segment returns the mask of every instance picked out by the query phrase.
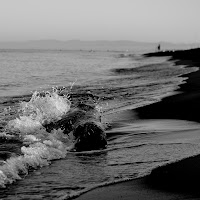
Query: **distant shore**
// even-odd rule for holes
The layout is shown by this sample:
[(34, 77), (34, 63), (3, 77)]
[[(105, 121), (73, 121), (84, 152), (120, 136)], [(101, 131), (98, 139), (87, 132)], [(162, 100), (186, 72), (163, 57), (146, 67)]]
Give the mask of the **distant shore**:
[[(141, 200), (155, 200), (200, 199), (200, 192), (198, 184), (200, 177), (200, 155), (198, 155), (181, 161), (154, 169), (149, 176), (129, 181), (95, 189), (78, 197), (77, 200), (91, 200), (95, 199), (102, 200), (130, 200), (134, 199)], [(178, 89), (179, 93), (165, 98), (157, 103), (139, 108), (135, 110), (140, 119), (179, 119), (200, 122), (200, 70), (182, 76), (188, 78)], [(187, 65), (187, 67), (200, 67), (200, 48), (196, 49), (175, 51), (164, 51), (146, 54), (144, 55), (150, 57), (171, 56), (171, 59), (178, 65)]]

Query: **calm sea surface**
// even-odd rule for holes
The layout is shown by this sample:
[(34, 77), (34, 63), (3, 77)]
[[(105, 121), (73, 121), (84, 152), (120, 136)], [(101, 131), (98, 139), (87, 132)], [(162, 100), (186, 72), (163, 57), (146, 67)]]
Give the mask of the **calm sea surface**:
[[(180, 75), (196, 70), (195, 68), (184, 68), (184, 66), (176, 66), (167, 58), (146, 58), (142, 56), (141, 51), (128, 52), (116, 51), (67, 51), (45, 50), (0, 50), (0, 57), (0, 157), (1, 161), (0, 166), (0, 199), (68, 199), (96, 187), (120, 181), (132, 179), (146, 175), (155, 167), (200, 153), (199, 136), (200, 125), (196, 123), (178, 120), (139, 120), (134, 112), (134, 108), (157, 102), (163, 97), (171, 94), (184, 80)], [(64, 94), (80, 94), (88, 91), (100, 98), (96, 105), (102, 114), (103, 123), (108, 124), (110, 128), (106, 131), (108, 139), (107, 150), (76, 153), (65, 151), (62, 147), (67, 145), (57, 136), (61, 133), (54, 133), (50, 138), (49, 134), (46, 143), (36, 139), (46, 137), (46, 133), (36, 128), (43, 118), (37, 113), (37, 117), (33, 119), (33, 115), (22, 115), (23, 105), (33, 110), (39, 107), (46, 111), (46, 115), (51, 116), (50, 120), (67, 111), (69, 104), (63, 96), (56, 96), (56, 91), (51, 88), (56, 88)], [(46, 98), (34, 97), (35, 91), (40, 92), (44, 91), (51, 95)], [(18, 142), (22, 145), (23, 155), (19, 155), (17, 151)], [(8, 159), (4, 158), (5, 153), (10, 155)], [(13, 127), (19, 131), (13, 131)]]

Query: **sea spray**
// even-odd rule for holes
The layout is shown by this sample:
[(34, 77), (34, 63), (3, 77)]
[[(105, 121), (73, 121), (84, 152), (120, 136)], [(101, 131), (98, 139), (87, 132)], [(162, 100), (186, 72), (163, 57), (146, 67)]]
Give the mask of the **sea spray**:
[(7, 124), (7, 129), (13, 132), (19, 131), (22, 134), (33, 133), (37, 131), (37, 129), (42, 129), (43, 127), (42, 125), (56, 121), (62, 118), (62, 116), (68, 112), (70, 108), (71, 103), (69, 100), (68, 96), (59, 96), (56, 91), (50, 92), (46, 92), (42, 94), (37, 91), (33, 93), (32, 97), (29, 102), (21, 102), (19, 108), (19, 117), (13, 120), (9, 121), (8, 126)]
[(1, 162), (0, 169), (0, 186), (4, 187), (8, 184), (10, 184), (17, 180), (21, 179), (21, 175), (28, 174), (29, 169), (32, 168), (36, 169), (36, 168), (49, 165), (50, 161), (57, 159), (64, 158), (70, 143), (70, 139), (65, 136), (60, 129), (54, 130), (50, 133), (46, 132), (46, 131), (43, 125), (60, 119), (69, 111), (71, 103), (69, 100), (68, 96), (59, 96), (55, 90), (52, 92), (46, 92), (43, 94), (37, 92), (33, 93), (32, 98), (27, 102), (21, 102), (19, 106), (19, 116), (13, 120), (9, 121), (5, 129), (6, 132), (1, 133), (0, 137), (3, 137), (9, 140), (10, 139), (20, 138), (22, 143), (21, 150), (21, 154), (17, 156), (17, 155), (11, 157), (6, 160)]
[(49, 122), (60, 119), (61, 117), (69, 111), (71, 103), (68, 96), (59, 96), (56, 91), (52, 91), (54, 92), (46, 92), (42, 94), (38, 92), (34, 92), (30, 101), (28, 102), (22, 102), (20, 106), (20, 111), (22, 116), (28, 116), (32, 119), (39, 121), (41, 123)]

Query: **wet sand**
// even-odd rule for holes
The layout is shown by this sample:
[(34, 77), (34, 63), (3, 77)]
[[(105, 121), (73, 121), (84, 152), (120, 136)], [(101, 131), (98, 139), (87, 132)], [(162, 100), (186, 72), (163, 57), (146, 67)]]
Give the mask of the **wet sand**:
[[(199, 183), (200, 175), (200, 156), (193, 156), (195, 157), (188, 158), (181, 161), (154, 169), (151, 174), (145, 177), (126, 182), (98, 188), (82, 195), (76, 199), (81, 200), (91, 200), (95, 199), (102, 200), (116, 200), (120, 199), (127, 200), (133, 199), (142, 200), (154, 200), (158, 199), (162, 200), (189, 199), (199, 199), (200, 197)], [(200, 122), (200, 71), (197, 71), (183, 76), (188, 78), (185, 84), (181, 85), (178, 90), (178, 94), (164, 98), (161, 102), (146, 106), (135, 110), (140, 119), (179, 119)], [(200, 67), (200, 49), (190, 49), (192, 50), (178, 51), (169, 51), (146, 54), (146, 56), (171, 56), (171, 59), (175, 61), (176, 65), (186, 65), (189, 67)]]
[(146, 177), (133, 180), (104, 187), (98, 188), (89, 192), (84, 194), (76, 199), (81, 200), (92, 200), (96, 199), (101, 200), (145, 200), (179, 200), (177, 199), (183, 200), (188, 199), (192, 200), (200, 198), (200, 193), (198, 181), (200, 177), (200, 169), (199, 171), (200, 163), (200, 156), (194, 156), (196, 157), (186, 159), (179, 162), (164, 166), (156, 169), (152, 171), (150, 175)]

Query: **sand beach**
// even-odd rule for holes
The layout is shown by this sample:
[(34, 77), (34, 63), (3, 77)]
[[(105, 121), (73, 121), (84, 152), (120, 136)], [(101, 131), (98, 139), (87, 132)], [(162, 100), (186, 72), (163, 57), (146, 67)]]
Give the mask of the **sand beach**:
[[(116, 200), (121, 199), (128, 200), (132, 199), (143, 200), (147, 199), (151, 200), (159, 199), (163, 200), (188, 199), (200, 199), (200, 194), (198, 185), (198, 181), (200, 177), (200, 156), (198, 155), (180, 161), (156, 168), (148, 176), (125, 182), (98, 188), (88, 192), (75, 199), (80, 200), (90, 200), (94, 199), (105, 200)], [(187, 79), (184, 84), (182, 84), (175, 95), (164, 98), (160, 102), (136, 109), (135, 111), (140, 119), (178, 119), (199, 122), (200, 118), (199, 112), (200, 108), (200, 72), (199, 70), (183, 76), (188, 78)], [(191, 50), (169, 51), (151, 53), (144, 55), (148, 57), (170, 56), (173, 61), (178, 65), (187, 65), (187, 67), (200, 67), (200, 49), (189, 49)]]

